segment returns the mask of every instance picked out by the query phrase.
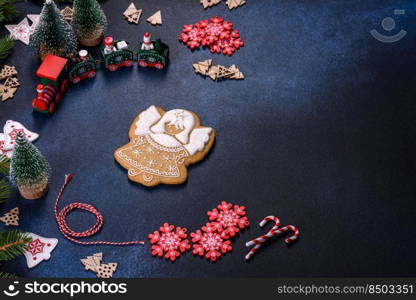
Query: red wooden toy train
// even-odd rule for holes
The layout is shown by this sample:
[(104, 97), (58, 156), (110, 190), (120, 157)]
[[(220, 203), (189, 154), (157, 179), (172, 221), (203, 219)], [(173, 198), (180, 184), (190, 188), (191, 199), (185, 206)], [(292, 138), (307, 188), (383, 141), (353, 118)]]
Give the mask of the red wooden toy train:
[[(71, 82), (75, 84), (86, 78), (94, 78), (96, 75), (96, 62), (90, 54), (85, 50), (81, 50), (77, 55), (73, 55), (68, 58), (59, 57), (54, 55), (47, 55), (35, 74), (40, 77), (41, 83), (37, 85), (37, 96), (32, 102), (33, 110), (48, 114), (52, 114), (68, 89)], [(150, 41), (150, 34), (146, 33), (144, 36), (143, 41), (138, 47), (137, 51), (132, 51), (126, 41), (115, 41), (110, 37), (104, 38), (104, 44), (101, 48), (101, 55), (105, 68), (111, 71), (115, 71), (120, 67), (131, 67), (136, 60), (140, 67), (154, 67), (158, 69), (165, 68), (169, 60), (169, 47), (158, 39), (154, 41)]]

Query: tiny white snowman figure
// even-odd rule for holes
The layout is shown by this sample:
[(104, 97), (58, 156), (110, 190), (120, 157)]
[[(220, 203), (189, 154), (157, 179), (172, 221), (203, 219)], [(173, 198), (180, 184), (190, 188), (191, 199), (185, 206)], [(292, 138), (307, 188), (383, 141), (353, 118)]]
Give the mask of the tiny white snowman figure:
[(153, 42), (151, 40), (151, 35), (147, 32), (146, 32), (143, 37), (143, 42), (141, 46), (141, 50), (153, 50), (154, 48)]
[(109, 54), (115, 51), (114, 42), (113, 38), (111, 37), (106, 37), (104, 40), (104, 46), (105, 44), (104, 52), (105, 54)]

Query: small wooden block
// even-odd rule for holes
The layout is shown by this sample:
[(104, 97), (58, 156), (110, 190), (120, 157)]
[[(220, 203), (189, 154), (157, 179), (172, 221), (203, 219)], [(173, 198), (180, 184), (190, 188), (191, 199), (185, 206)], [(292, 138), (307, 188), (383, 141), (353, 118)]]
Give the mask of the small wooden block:
[(160, 10), (158, 11), (150, 17), (147, 20), (147, 22), (151, 23), (153, 25), (161, 25), (162, 23), (162, 19), (161, 12)]
[(19, 87), (20, 85), (19, 81), (18, 81), (17, 77), (8, 77), (5, 82), (4, 85), (7, 87), (13, 88), (15, 87)]
[(5, 79), (9, 77), (11, 77), (18, 74), (18, 73), (15, 67), (13, 66), (4, 65), (0, 72), (0, 79)]

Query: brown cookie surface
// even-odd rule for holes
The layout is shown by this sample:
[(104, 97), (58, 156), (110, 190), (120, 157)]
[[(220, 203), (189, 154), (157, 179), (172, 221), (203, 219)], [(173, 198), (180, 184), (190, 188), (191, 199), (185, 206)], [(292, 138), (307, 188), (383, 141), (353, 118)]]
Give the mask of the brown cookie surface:
[(186, 181), (188, 176), (187, 167), (203, 159), (212, 147), (215, 139), (215, 131), (213, 128), (202, 126), (199, 117), (194, 113), (190, 111), (182, 109), (177, 109), (166, 111), (159, 107), (151, 106), (139, 114), (134, 120), (130, 128), (129, 133), (130, 142), (115, 151), (114, 156), (115, 160), (128, 171), (128, 178), (133, 181), (140, 183), (146, 186), (154, 186), (161, 183), (168, 184), (180, 184)]

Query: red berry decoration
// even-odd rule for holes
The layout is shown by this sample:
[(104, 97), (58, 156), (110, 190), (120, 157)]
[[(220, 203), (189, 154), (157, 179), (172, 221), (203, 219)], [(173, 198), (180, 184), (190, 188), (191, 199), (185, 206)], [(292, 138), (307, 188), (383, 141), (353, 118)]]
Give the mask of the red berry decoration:
[(214, 17), (208, 20), (202, 20), (193, 25), (184, 25), (182, 32), (179, 37), (179, 40), (193, 50), (201, 46), (208, 47), (212, 53), (222, 53), (230, 56), (238, 49), (244, 45), (244, 42), (242, 41), (238, 30), (233, 30), (233, 23), (226, 21), (222, 18), (218, 17)]
[(210, 223), (208, 223), (204, 226), (195, 232), (190, 234), (192, 239), (193, 245), (193, 251), (192, 251), (194, 255), (204, 256), (205, 258), (214, 262), (224, 254), (232, 250), (231, 241), (230, 241), (218, 232), (217, 227)]
[(187, 238), (187, 228), (176, 227), (165, 222), (162, 227), (160, 227), (159, 231), (156, 231), (152, 234), (148, 235), (149, 240), (152, 245), (152, 255), (162, 257), (163, 255), (166, 259), (170, 259), (173, 263), (181, 254), (190, 249), (189, 241)]
[(234, 237), (237, 233), (246, 228), (250, 225), (249, 221), (246, 215), (245, 207), (236, 205), (222, 201), (217, 207), (207, 213), (210, 222), (211, 221), (212, 226), (216, 228), (219, 233), (221, 233), (221, 236), (225, 238)]

